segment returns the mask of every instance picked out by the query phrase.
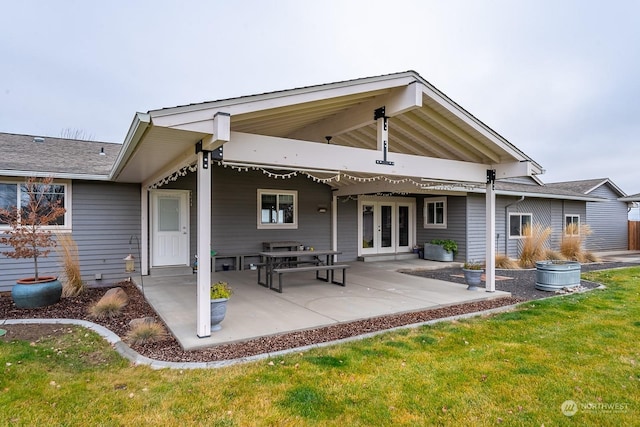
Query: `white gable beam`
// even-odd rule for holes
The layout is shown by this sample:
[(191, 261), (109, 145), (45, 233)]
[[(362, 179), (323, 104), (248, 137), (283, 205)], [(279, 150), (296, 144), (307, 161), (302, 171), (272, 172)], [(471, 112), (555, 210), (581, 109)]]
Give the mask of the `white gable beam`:
[(369, 125), (373, 123), (374, 110), (385, 105), (385, 113), (388, 118), (422, 106), (423, 85), (417, 82), (415, 82), (405, 87), (396, 89), (386, 95), (378, 97), (362, 104), (349, 108), (338, 115), (327, 118), (287, 136), (293, 139), (316, 141), (322, 141), (325, 136), (336, 136)]
[(225, 161), (269, 165), (302, 169), (306, 168), (324, 170), (338, 170), (357, 173), (369, 173), (378, 175), (423, 177), (432, 179), (461, 182), (485, 183), (488, 165), (483, 164), (394, 153), (389, 153), (389, 159), (395, 165), (377, 164), (376, 160), (381, 160), (381, 153), (376, 150), (370, 150), (326, 144), (235, 132), (231, 132), (231, 141), (225, 144), (223, 156)]
[(202, 139), (202, 150), (211, 151), (221, 146), (230, 140), (230, 114), (219, 112), (214, 115), (212, 125), (212, 134)]
[(521, 161), (519, 162), (512, 162), (493, 165), (492, 164), (491, 169), (496, 169), (496, 179), (500, 179), (517, 177), (532, 176), (533, 174), (533, 164), (529, 161)]
[(324, 86), (305, 88), (300, 89), (219, 101), (154, 111), (150, 112), (154, 125), (208, 133), (203, 129), (202, 122), (211, 121), (214, 113), (218, 111), (225, 111), (233, 116), (311, 102), (352, 95), (389, 89), (408, 85), (416, 80), (415, 76), (409, 75), (385, 79), (379, 78), (360, 83), (346, 82)]

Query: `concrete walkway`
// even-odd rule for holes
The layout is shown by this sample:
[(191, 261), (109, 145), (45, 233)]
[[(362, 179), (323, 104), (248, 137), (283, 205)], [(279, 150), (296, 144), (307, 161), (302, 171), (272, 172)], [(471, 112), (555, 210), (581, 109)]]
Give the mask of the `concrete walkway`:
[(215, 272), (212, 276), (212, 281), (226, 280), (235, 292), (229, 302), (226, 318), (222, 323), (222, 329), (205, 338), (199, 338), (196, 334), (196, 276), (144, 277), (144, 288), (145, 296), (185, 349), (195, 349), (288, 332), (313, 328), (390, 314), (421, 310), (500, 297), (510, 295), (504, 292), (468, 291), (464, 285), (398, 273), (399, 269), (428, 269), (448, 267), (448, 264), (417, 260), (373, 262), (352, 262), (347, 272), (347, 286), (343, 287), (316, 280), (313, 272), (292, 273), (284, 277), (283, 294), (269, 290), (257, 284), (257, 270)]

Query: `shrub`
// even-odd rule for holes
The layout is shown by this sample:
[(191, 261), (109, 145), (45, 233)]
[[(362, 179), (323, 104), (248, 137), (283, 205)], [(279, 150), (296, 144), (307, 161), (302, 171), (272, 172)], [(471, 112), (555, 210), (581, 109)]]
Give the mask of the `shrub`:
[(443, 247), (443, 249), (447, 252), (451, 252), (454, 254), (456, 254), (458, 250), (457, 242), (453, 240), (447, 239), (435, 239), (430, 242), (430, 243), (435, 245), (439, 245)]
[(551, 249), (546, 249), (544, 253), (544, 258), (547, 260), (565, 260), (564, 254), (563, 256), (561, 252)]
[(123, 308), (127, 303), (126, 299), (122, 298), (119, 294), (109, 294), (111, 295), (106, 295), (98, 302), (90, 307), (89, 312), (90, 316), (99, 319), (112, 318), (117, 316), (121, 313)]
[(519, 263), (522, 268), (533, 268), (536, 262), (545, 259), (545, 254), (547, 241), (553, 230), (549, 227), (543, 228), (540, 224), (535, 224), (531, 226), (525, 226), (523, 231), (526, 236), (524, 239), (520, 257), (519, 259)]
[(518, 263), (514, 260), (503, 254), (498, 254), (495, 258), (495, 267), (501, 269), (518, 269), (520, 268)]
[(484, 269), (484, 267), (482, 263), (474, 261), (468, 261), (463, 264), (463, 269), (472, 270), (480, 270)]
[(588, 251), (584, 253), (585, 258), (585, 262), (599, 262), (602, 260), (592, 252)]
[(133, 327), (128, 333), (126, 338), (129, 343), (135, 345), (141, 345), (162, 340), (167, 335), (163, 326), (156, 322), (142, 322)]
[(62, 296), (65, 297), (74, 297), (79, 295), (85, 290), (85, 284), (82, 280), (81, 275), (77, 245), (70, 233), (56, 233), (57, 237), (57, 250), (60, 255), (64, 278)]
[(226, 282), (220, 281), (211, 285), (210, 294), (210, 299), (230, 298), (233, 292)]
[(570, 224), (566, 228), (560, 247), (560, 251), (565, 258), (569, 260), (574, 260), (582, 263), (587, 262), (588, 258), (584, 249), (583, 244), (586, 237), (591, 234), (591, 228), (587, 225), (578, 226), (574, 224)]

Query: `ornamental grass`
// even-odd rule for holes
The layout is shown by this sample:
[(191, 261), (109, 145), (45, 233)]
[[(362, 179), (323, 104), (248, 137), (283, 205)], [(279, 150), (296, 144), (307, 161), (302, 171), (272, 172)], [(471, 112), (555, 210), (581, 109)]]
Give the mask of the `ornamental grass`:
[(77, 245), (71, 234), (58, 232), (56, 233), (57, 241), (57, 245), (56, 249), (59, 254), (63, 271), (63, 286), (62, 297), (74, 297), (79, 295), (85, 290), (85, 284), (82, 279)]
[(546, 259), (545, 254), (547, 247), (547, 242), (552, 232), (550, 227), (543, 228), (540, 224), (534, 224), (531, 226), (528, 225), (524, 227), (523, 232), (526, 237), (524, 238), (519, 263), (520, 267), (525, 268), (531, 268), (535, 267), (535, 263)]

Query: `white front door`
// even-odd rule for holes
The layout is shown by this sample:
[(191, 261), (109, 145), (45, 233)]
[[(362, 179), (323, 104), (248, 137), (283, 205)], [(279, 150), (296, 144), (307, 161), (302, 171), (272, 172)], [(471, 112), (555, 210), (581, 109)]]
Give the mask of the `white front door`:
[(189, 192), (181, 190), (156, 190), (151, 193), (152, 201), (152, 225), (151, 242), (152, 250), (151, 263), (153, 267), (166, 266), (176, 266), (189, 265), (189, 227), (188, 202)]
[(360, 246), (358, 255), (393, 253), (410, 251), (415, 239), (414, 215), (415, 209), (415, 199), (387, 197), (383, 198), (376, 198), (368, 197), (359, 199), (359, 238)]

